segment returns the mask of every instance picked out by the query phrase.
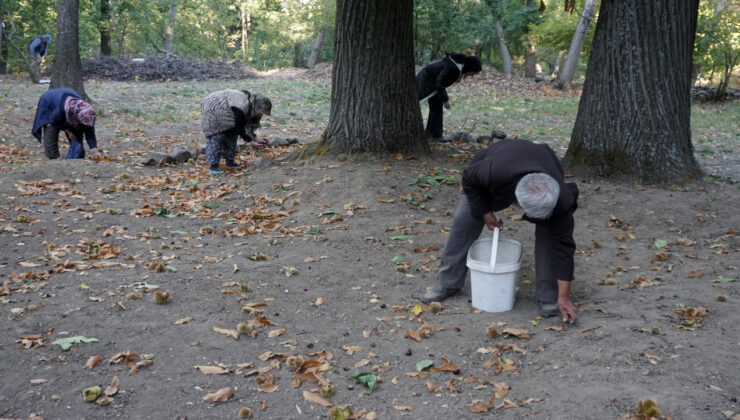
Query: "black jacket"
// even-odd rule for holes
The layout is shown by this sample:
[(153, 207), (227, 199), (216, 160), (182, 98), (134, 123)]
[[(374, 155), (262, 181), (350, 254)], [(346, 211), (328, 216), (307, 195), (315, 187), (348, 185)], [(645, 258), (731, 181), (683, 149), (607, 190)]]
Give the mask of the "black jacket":
[(466, 55), (455, 53), (445, 55), (442, 59), (432, 62), (420, 70), (416, 77), (416, 83), (418, 98), (421, 101), (429, 97), (433, 94), (440, 95), (443, 102), (447, 102), (449, 98), (445, 89), (458, 81), (462, 77), (461, 67), (464, 63)]
[[(577, 206), (578, 190), (575, 184), (564, 182), (563, 170), (555, 153), (546, 145), (533, 143), (520, 139), (504, 139), (477, 153), (463, 173), (462, 180), (463, 189), (469, 201), (474, 216), (480, 218), (489, 211), (499, 211), (511, 205), (516, 200), (515, 193), (516, 185), (522, 177), (530, 173), (544, 173), (554, 178), (560, 185), (560, 196), (550, 219), (557, 219), (561, 216), (574, 212)], [(537, 224), (541, 221), (526, 219)]]

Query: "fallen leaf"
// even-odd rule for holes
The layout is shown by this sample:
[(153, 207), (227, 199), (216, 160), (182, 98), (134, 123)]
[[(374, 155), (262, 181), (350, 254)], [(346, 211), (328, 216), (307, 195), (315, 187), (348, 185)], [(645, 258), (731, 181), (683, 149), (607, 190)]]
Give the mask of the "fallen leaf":
[(419, 335), (415, 330), (409, 329), (408, 329), (405, 336), (410, 338), (418, 342), (422, 341), (421, 340), (421, 338)]
[(346, 351), (346, 354), (351, 356), (352, 355), (357, 352), (363, 351), (361, 346), (349, 346), (345, 345), (341, 347), (341, 348)]
[(229, 372), (228, 370), (224, 368), (219, 366), (205, 365), (197, 365), (193, 367), (197, 369), (202, 373), (205, 374), (228, 374)]
[(40, 379), (34, 379), (30, 380), (30, 383), (33, 385), (38, 385), (46, 383), (48, 381), (47, 379), (43, 379), (39, 378)]
[(88, 359), (84, 366), (85, 369), (91, 369), (96, 366), (103, 362), (99, 355), (95, 355), (97, 356), (93, 356)]
[(597, 325), (590, 327), (580, 330), (579, 333), (584, 333), (592, 331), (602, 327), (601, 325)]
[(704, 272), (700, 270), (689, 273), (686, 277), (689, 278), (694, 278), (701, 277), (704, 273)]
[(222, 334), (228, 335), (232, 337), (236, 340), (238, 340), (240, 335), (239, 331), (233, 330), (220, 328), (215, 326), (213, 326), (213, 330)]
[(210, 393), (205, 395), (202, 399), (205, 401), (216, 402), (220, 402), (227, 401), (233, 397), (234, 393), (233, 389), (230, 387), (226, 387), (220, 389), (214, 393)]
[(324, 303), (324, 299), (320, 297), (319, 297), (315, 300), (314, 304), (315, 306), (319, 306), (323, 304)]
[(311, 392), (303, 390), (303, 398), (312, 403), (326, 407), (331, 407), (333, 404), (327, 400), (320, 396)]
[(394, 405), (393, 404), (393, 408), (398, 411), (413, 411), (413, 407), (410, 406)]
[(278, 328), (280, 329), (275, 329), (268, 332), (268, 334), (267, 334), (269, 338), (275, 338), (285, 333), (288, 330), (285, 328)]
[(114, 377), (110, 385), (106, 388), (104, 392), (107, 397), (111, 397), (118, 393), (119, 381), (119, 380), (118, 376), (114, 376)]
[(508, 334), (516, 337), (522, 339), (527, 339), (531, 338), (530, 334), (526, 329), (518, 328), (507, 328), (503, 330), (503, 334)]
[(412, 312), (414, 316), (419, 316), (423, 311), (423, 310), (420, 304), (418, 304), (412, 308), (411, 312)]
[(178, 320), (173, 323), (175, 325), (180, 325), (188, 323), (194, 319), (191, 317), (186, 317)]

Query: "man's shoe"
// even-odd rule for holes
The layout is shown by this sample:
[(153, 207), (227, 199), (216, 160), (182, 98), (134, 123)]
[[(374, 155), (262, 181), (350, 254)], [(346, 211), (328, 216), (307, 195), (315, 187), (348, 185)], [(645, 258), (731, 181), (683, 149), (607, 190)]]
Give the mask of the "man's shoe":
[(215, 176), (219, 176), (224, 174), (224, 171), (220, 169), (209, 169), (209, 171), (210, 175)]
[(560, 312), (557, 303), (539, 303), (539, 315), (543, 317), (550, 317), (558, 315)]
[(424, 303), (441, 302), (450, 297), (456, 295), (460, 293), (460, 289), (448, 289), (438, 284), (431, 288), (429, 288), (421, 300)]

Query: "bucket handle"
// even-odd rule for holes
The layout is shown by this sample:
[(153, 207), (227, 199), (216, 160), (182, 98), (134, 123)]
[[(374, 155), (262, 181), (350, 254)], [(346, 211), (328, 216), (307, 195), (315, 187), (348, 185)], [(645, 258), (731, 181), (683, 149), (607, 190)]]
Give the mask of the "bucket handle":
[(499, 238), (499, 228), (495, 227), (493, 231), (493, 237), (491, 246), (491, 250), (490, 267), (492, 271), (496, 264), (497, 253), (497, 250)]

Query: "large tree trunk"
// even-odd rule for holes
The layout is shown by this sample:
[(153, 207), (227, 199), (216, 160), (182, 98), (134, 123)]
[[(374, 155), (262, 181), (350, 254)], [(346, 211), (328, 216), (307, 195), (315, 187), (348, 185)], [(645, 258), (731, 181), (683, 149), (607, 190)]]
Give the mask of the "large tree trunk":
[(322, 140), (332, 152), (386, 152), (423, 153), (429, 150), (423, 131), (421, 114), (415, 86), (415, 75), (413, 57), (413, 0), (339, 0), (337, 4), (330, 119)]
[(562, 90), (570, 89), (571, 84), (579, 61), (581, 51), (594, 16), (598, 0), (586, 0), (581, 17), (579, 21), (571, 43), (567, 57), (555, 81), (555, 87)]
[(79, 35), (78, 31), (79, 15), (79, 0), (57, 0), (57, 23), (56, 52), (52, 72), (52, 76), (50, 85), (50, 89), (66, 87), (75, 90), (81, 97), (89, 99), (84, 89), (82, 69), (79, 51)]
[(700, 169), (695, 159), (690, 136), (690, 96), (692, 59), (698, 10), (698, 0), (675, 1), (661, 0), (646, 2), (639, 0), (603, 0), (588, 65), (586, 79), (570, 144), (564, 160), (567, 166), (576, 173), (636, 179), (647, 182), (672, 183), (684, 181), (700, 175)]
[(504, 32), (499, 18), (495, 19), (495, 28), (498, 39), (500, 49), (503, 63), (503, 72), (505, 76), (510, 77), (512, 76), (512, 62), (510, 54), (504, 40)]
[(100, 0), (100, 19), (99, 23), (100, 43), (100, 51), (102, 56), (110, 56), (112, 52), (110, 31), (111, 25), (111, 7), (110, 0)]
[(178, 2), (177, 0), (171, 0), (172, 2), (168, 15), (168, 20), (166, 29), (165, 40), (165, 52), (172, 54), (173, 52), (173, 46), (176, 18)]
[(241, 33), (241, 44), (242, 60), (247, 60), (248, 56), (248, 42), (249, 32), (251, 28), (251, 6), (252, 0), (242, 0), (240, 3), (240, 11)]

